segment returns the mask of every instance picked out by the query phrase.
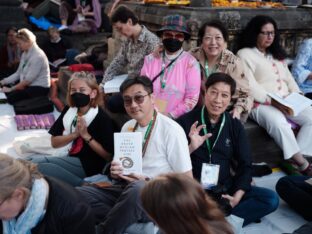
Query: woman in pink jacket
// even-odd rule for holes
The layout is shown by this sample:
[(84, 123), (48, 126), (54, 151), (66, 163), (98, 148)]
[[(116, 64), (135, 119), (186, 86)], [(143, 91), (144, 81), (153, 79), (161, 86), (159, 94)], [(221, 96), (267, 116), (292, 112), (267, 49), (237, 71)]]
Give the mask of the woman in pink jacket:
[(151, 54), (145, 57), (144, 64), (140, 75), (145, 75), (153, 81), (153, 85), (155, 98), (155, 104), (159, 111), (174, 119), (192, 110), (198, 102), (201, 81), (199, 64), (191, 54), (183, 50), (182, 45), (184, 41), (190, 38), (190, 35), (186, 25), (185, 18), (179, 15), (169, 15), (164, 18), (162, 26), (157, 32), (162, 41), (164, 49), (162, 53), (158, 56)]

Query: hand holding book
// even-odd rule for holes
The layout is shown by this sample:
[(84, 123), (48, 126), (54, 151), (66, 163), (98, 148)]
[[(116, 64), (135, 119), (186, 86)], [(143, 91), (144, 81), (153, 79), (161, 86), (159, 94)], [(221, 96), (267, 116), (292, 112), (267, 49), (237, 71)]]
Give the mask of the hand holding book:
[(301, 112), (308, 107), (312, 105), (312, 100), (309, 99), (302, 95), (298, 93), (292, 93), (285, 97), (284, 98), (279, 96), (275, 94), (269, 93), (268, 95), (272, 98), (271, 105), (275, 107), (282, 111), (285, 114), (293, 116), (296, 116)]
[(283, 114), (288, 115), (292, 115), (292, 110), (290, 108), (283, 105), (274, 99), (272, 97), (271, 101), (271, 105), (273, 106), (282, 112)]

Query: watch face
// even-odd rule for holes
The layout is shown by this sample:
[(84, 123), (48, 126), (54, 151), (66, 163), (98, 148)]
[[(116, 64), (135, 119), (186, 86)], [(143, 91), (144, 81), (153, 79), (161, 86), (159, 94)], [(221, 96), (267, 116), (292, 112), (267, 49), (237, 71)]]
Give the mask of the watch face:
[(129, 168), (133, 167), (133, 163), (134, 164), (132, 159), (128, 157), (124, 157), (121, 159), (121, 163), (124, 168)]

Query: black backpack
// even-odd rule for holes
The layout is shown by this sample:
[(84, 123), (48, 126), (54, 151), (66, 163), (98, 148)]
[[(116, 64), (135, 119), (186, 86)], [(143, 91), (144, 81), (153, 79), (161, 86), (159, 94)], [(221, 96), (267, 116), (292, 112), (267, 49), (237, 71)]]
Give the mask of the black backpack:
[(20, 101), (14, 103), (14, 110), (16, 115), (21, 114), (41, 114), (53, 112), (54, 108), (53, 104), (49, 99), (47, 96), (39, 96), (41, 97), (36, 97)]

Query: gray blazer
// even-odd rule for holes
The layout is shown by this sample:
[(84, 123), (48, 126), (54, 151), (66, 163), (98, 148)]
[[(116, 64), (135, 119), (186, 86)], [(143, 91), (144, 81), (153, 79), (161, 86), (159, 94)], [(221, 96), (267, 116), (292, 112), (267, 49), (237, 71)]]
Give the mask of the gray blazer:
[(21, 81), (25, 80), (30, 82), (29, 86), (39, 86), (47, 88), (50, 87), (50, 74), (49, 63), (47, 58), (44, 52), (39, 48), (37, 44), (34, 43), (32, 47), (26, 52), (23, 52), (21, 58), (19, 66), (16, 72), (7, 78), (3, 79), (3, 84), (9, 84), (17, 81)]

